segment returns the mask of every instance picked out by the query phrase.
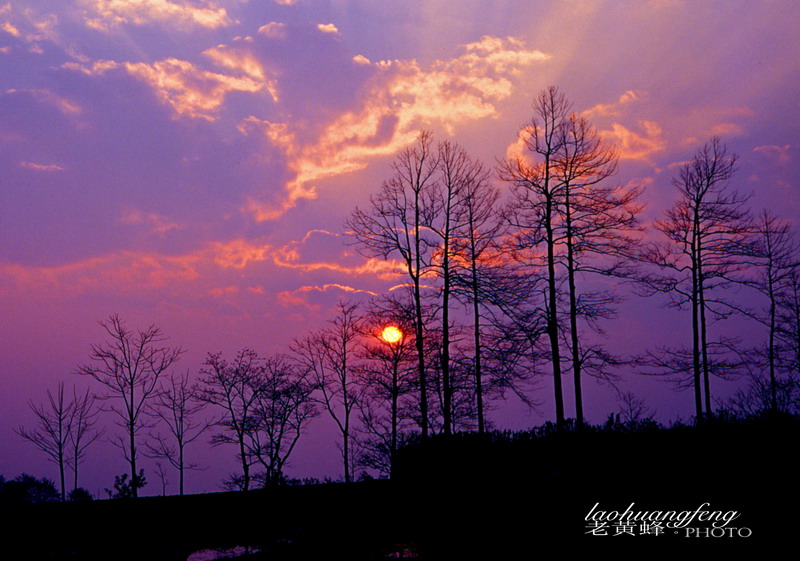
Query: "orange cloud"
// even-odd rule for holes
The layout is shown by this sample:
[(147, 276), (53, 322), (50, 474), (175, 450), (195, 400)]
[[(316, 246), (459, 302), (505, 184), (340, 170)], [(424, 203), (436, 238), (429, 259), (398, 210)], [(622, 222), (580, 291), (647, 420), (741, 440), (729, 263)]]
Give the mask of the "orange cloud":
[(274, 102), (279, 102), (277, 83), (274, 79), (267, 77), (267, 71), (257, 57), (247, 50), (240, 49), (230, 46), (220, 45), (214, 48), (206, 50), (203, 54), (207, 56), (219, 66), (242, 73), (253, 80), (257, 83), (261, 83), (265, 89), (269, 92)]
[(592, 118), (604, 116), (620, 116), (623, 106), (634, 102), (643, 100), (645, 95), (642, 91), (628, 90), (620, 96), (616, 102), (605, 104), (599, 104), (582, 112), (581, 115), (587, 118)]
[(621, 158), (648, 161), (652, 154), (665, 150), (667, 144), (660, 126), (655, 121), (639, 121), (642, 132), (638, 133), (633, 131), (618, 123), (613, 123), (611, 130), (601, 130), (600, 133), (602, 137), (617, 146)]
[(317, 29), (324, 33), (334, 34), (338, 34), (339, 30), (332, 22), (327, 24), (317, 24)]
[(20, 37), (21, 33), (19, 29), (14, 26), (11, 22), (4, 22), (0, 27), (1, 30), (15, 37)]
[[(324, 230), (311, 230), (301, 240), (292, 242), (274, 250), (271, 255), (273, 263), (281, 267), (294, 269), (304, 272), (313, 272), (323, 270), (345, 274), (349, 276), (364, 275), (373, 276), (385, 280), (393, 279), (401, 274), (402, 264), (394, 260), (385, 260), (370, 258), (352, 265), (343, 264), (342, 261), (347, 261), (351, 254), (344, 252), (339, 255), (340, 260), (318, 261), (303, 261), (303, 254), (313, 236), (318, 235), (337, 237), (341, 236)], [(330, 250), (326, 249), (322, 252), (330, 255)]]
[(714, 126), (711, 131), (711, 136), (741, 136), (744, 132), (742, 127), (734, 123), (721, 123)]
[[(436, 62), (427, 70), (414, 61), (382, 61), (372, 65), (377, 71), (363, 99), (369, 100), (358, 110), (341, 115), (326, 127), (313, 144), (299, 146), (286, 125), (281, 125), (280, 141), (295, 177), (285, 185), (286, 196), (280, 204), (271, 204), (252, 197), (243, 209), (260, 222), (278, 218), (300, 199), (316, 198), (316, 186), (322, 180), (363, 169), (371, 159), (391, 155), (414, 142), (420, 127), (438, 125), (452, 133), (457, 125), (469, 121), (499, 117), (494, 103), (509, 97), (513, 90), (513, 79), (533, 64), (549, 59), (548, 55), (536, 50), (528, 50), (520, 40), (510, 38), (483, 37), (480, 41), (466, 45), (462, 55), (454, 59)], [(264, 134), (272, 141), (276, 140), (276, 123), (263, 121)], [(369, 64), (368, 58), (355, 56), (354, 61), (360, 64)], [(250, 120), (248, 125), (258, 125), (258, 120)]]
[(368, 290), (358, 289), (345, 285), (334, 283), (329, 283), (322, 286), (303, 286), (295, 290), (280, 292), (277, 296), (279, 301), (286, 306), (295, 305), (304, 305), (316, 310), (320, 307), (308, 304), (307, 295), (314, 292), (325, 293), (330, 290), (334, 290), (352, 294), (361, 293), (377, 297), (376, 293)]
[(198, 267), (202, 261), (196, 256), (185, 256), (173, 257), (128, 251), (123, 251), (114, 254), (89, 259), (66, 265), (50, 267), (35, 267), (13, 264), (0, 266), (0, 287), (5, 295), (33, 292), (44, 296), (65, 297), (106, 290), (131, 290), (135, 291), (163, 287), (169, 284), (190, 282), (199, 278)]
[[(214, 121), (216, 112), (224, 102), (226, 95), (235, 91), (256, 93), (264, 89), (270, 90), (270, 82), (256, 79), (246, 74), (238, 77), (202, 70), (190, 62), (173, 58), (169, 58), (152, 64), (142, 63), (119, 63), (109, 60), (97, 61), (88, 66), (72, 62), (62, 64), (63, 68), (84, 73), (91, 76), (103, 74), (118, 69), (125, 69), (130, 75), (150, 85), (160, 101), (172, 107), (177, 115)], [(233, 58), (225, 62), (234, 65)], [(222, 56), (218, 59), (222, 64)]]
[(175, 256), (133, 251), (122, 251), (69, 264), (49, 267), (12, 264), (0, 264), (0, 294), (7, 295), (32, 292), (55, 297), (80, 295), (85, 293), (109, 290), (134, 291), (169, 287), (178, 285), (183, 289), (187, 283), (195, 282), (204, 277), (213, 277), (222, 269), (243, 269), (253, 263), (265, 261), (269, 258), (269, 246), (248, 242), (242, 238), (226, 242), (213, 242), (194, 252)]
[(79, 115), (82, 111), (82, 107), (77, 103), (46, 89), (40, 89), (22, 90), (10, 89), (5, 91), (8, 94), (23, 93), (31, 94), (37, 101), (53, 106), (67, 116), (72, 116)]
[(213, 29), (227, 26), (234, 23), (228, 16), (226, 10), (213, 2), (204, 2), (202, 6), (195, 2), (182, 2), (178, 3), (168, 0), (81, 0), (87, 14), (85, 22), (88, 26), (100, 30), (107, 31), (116, 26), (124, 24), (139, 25), (146, 25), (150, 23), (170, 23), (181, 29), (190, 28), (198, 26)]
[(238, 239), (228, 242), (214, 242), (208, 247), (215, 263), (224, 268), (229, 268), (244, 269), (249, 263), (267, 260), (270, 250), (270, 245), (253, 244), (243, 239)]
[(248, 76), (235, 77), (203, 70), (191, 63), (173, 58), (152, 63), (124, 63), (123, 67), (133, 76), (149, 84), (162, 102), (171, 106), (178, 115), (215, 121), (214, 112), (221, 106), (227, 94), (234, 91), (240, 91), (254, 93), (269, 87), (267, 83)]

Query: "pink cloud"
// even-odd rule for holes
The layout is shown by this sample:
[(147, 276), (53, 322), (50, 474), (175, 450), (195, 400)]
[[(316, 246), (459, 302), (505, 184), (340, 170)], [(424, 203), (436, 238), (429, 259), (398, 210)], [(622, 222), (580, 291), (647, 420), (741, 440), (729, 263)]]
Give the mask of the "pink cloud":
[(782, 146), (772, 145), (766, 145), (758, 146), (753, 149), (754, 152), (759, 153), (775, 161), (782, 166), (787, 165), (791, 160), (791, 155), (790, 153), (792, 146), (787, 144)]
[(64, 171), (64, 168), (56, 164), (42, 164), (31, 162), (25, 161), (21, 161), (19, 164), (20, 167), (34, 170), (47, 172)]

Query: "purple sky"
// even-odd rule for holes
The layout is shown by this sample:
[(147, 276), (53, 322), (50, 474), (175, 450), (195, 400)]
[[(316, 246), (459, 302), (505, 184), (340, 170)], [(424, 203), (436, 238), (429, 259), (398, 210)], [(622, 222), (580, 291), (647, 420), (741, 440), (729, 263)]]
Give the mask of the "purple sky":
[[(518, 127), (530, 117), (530, 101), (544, 86), (557, 85), (622, 153), (618, 182), (646, 184), (647, 216), (657, 216), (672, 203), (674, 169), (715, 133), (740, 157), (735, 185), (753, 194), (753, 210), (768, 207), (796, 223), (800, 206), (800, 107), (800, 4), (794, 1), (718, 2), (669, 0), (600, 2), (464, 1), (379, 2), (288, 0), (69, 0), (0, 1), (0, 373), (0, 473), (10, 478), (22, 471), (55, 477), (55, 471), (32, 446), (20, 442), (11, 429), (34, 422), (26, 400), (42, 401), (60, 379), (84, 387), (87, 382), (71, 373), (104, 334), (96, 322), (118, 312), (132, 328), (155, 324), (187, 351), (178, 367), (195, 373), (208, 351), (234, 352), (245, 345), (265, 353), (284, 350), (293, 337), (328, 320), (338, 299), (361, 291), (382, 292), (397, 282), (390, 265), (361, 258), (342, 242), (343, 221), (388, 176), (393, 158), (424, 127), (441, 140), (451, 136), (488, 164), (513, 153)], [(670, 337), (679, 344), (685, 316), (659, 308), (659, 301), (631, 298), (615, 328), (631, 342), (616, 347), (633, 353)], [(330, 423), (321, 417), (288, 470), (293, 476), (337, 476), (338, 461)], [(692, 396), (650, 379), (627, 382), (665, 419), (692, 415)], [(81, 480), (95, 492), (126, 468), (119, 451), (103, 443), (92, 450)], [(217, 458), (199, 451), (210, 470), (189, 475), (189, 490), (213, 490), (234, 464), (231, 450), (216, 449)], [(515, 429), (552, 418), (547, 382), (537, 396), (544, 403), (541, 414), (498, 413), (495, 422)], [(586, 410), (596, 423), (617, 407), (610, 390), (591, 386)], [(147, 492), (159, 491), (154, 473)]]

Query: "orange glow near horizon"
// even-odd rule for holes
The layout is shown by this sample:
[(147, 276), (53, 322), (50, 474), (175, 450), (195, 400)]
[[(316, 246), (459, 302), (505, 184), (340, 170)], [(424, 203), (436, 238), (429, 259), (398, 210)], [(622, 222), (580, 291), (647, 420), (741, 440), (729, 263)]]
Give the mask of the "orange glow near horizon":
[(398, 343), (402, 339), (403, 335), (402, 331), (396, 326), (391, 325), (386, 327), (385, 327), (381, 333), (381, 339), (386, 342), (391, 344)]

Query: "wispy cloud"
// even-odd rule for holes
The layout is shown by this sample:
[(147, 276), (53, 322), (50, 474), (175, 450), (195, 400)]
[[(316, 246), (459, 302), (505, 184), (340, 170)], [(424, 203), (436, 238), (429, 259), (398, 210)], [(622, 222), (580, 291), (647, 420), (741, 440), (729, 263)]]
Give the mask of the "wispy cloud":
[(59, 165), (55, 164), (42, 164), (31, 162), (25, 161), (21, 161), (19, 164), (20, 167), (34, 170), (38, 171), (49, 172), (64, 171), (65, 168)]
[(233, 76), (205, 70), (188, 61), (170, 58), (153, 63), (135, 62), (96, 61), (90, 65), (83, 65), (73, 62), (65, 63), (63, 67), (90, 75), (103, 74), (120, 68), (150, 86), (159, 100), (173, 109), (176, 116), (203, 119), (209, 121), (217, 120), (216, 112), (223, 104), (227, 95), (233, 92), (244, 92), (255, 93), (265, 90), (269, 91), (272, 87), (269, 81), (252, 77), (250, 73), (258, 73), (257, 67), (247, 67), (247, 61), (224, 55), (215, 49), (209, 56), (221, 65), (245, 72), (243, 76)]
[(197, 26), (212, 29), (228, 26), (234, 23), (229, 17), (226, 10), (214, 2), (197, 3), (189, 1), (175, 2), (168, 0), (80, 0), (85, 12), (85, 23), (92, 28), (107, 31), (117, 26), (125, 24), (141, 26), (153, 23), (168, 23), (180, 29), (189, 29)]
[[(285, 150), (295, 177), (285, 185), (286, 196), (278, 205), (251, 198), (245, 208), (257, 221), (274, 220), (296, 204), (299, 199), (314, 198), (319, 181), (363, 169), (374, 158), (391, 155), (413, 142), (420, 127), (439, 126), (452, 133), (460, 123), (498, 117), (495, 103), (509, 97), (514, 90), (513, 79), (532, 65), (547, 60), (548, 56), (540, 51), (527, 49), (521, 41), (513, 38), (486, 37), (465, 46), (463, 55), (450, 60), (438, 61), (426, 68), (416, 61), (380, 61), (372, 65), (377, 71), (362, 98), (367, 100), (359, 109), (342, 114), (327, 126), (312, 144), (299, 144), (291, 133), (292, 123), (249, 120), (251, 126), (261, 126), (266, 136)], [(368, 58), (355, 56), (354, 63), (361, 65), (369, 64)]]

